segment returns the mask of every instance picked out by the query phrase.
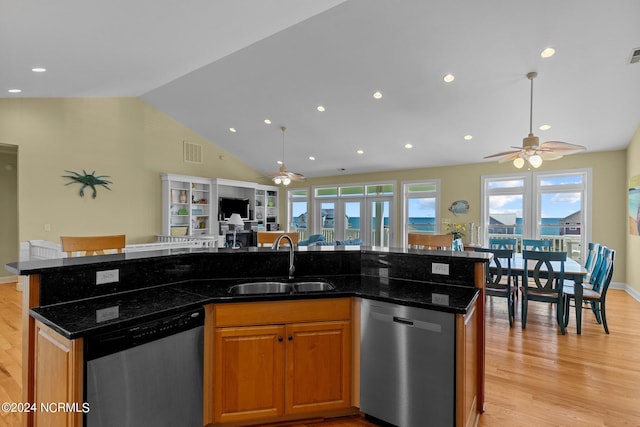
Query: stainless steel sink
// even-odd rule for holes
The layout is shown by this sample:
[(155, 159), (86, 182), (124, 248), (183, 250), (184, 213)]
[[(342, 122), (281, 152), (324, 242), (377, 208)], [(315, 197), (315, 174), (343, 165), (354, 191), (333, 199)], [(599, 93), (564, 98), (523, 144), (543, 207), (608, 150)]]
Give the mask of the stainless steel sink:
[(303, 281), (301, 282), (297, 282), (293, 283), (294, 292), (321, 292), (334, 290), (335, 288), (331, 283), (320, 281)]
[(290, 283), (278, 282), (249, 282), (251, 283), (246, 283), (235, 285), (229, 288), (229, 293), (233, 295), (267, 294), (289, 293), (292, 289)]
[(228, 292), (233, 295), (273, 294), (284, 294), (292, 292), (322, 292), (334, 290), (335, 288), (331, 283), (320, 281), (281, 282), (277, 281), (264, 281), (260, 282), (251, 282), (239, 284), (230, 287)]

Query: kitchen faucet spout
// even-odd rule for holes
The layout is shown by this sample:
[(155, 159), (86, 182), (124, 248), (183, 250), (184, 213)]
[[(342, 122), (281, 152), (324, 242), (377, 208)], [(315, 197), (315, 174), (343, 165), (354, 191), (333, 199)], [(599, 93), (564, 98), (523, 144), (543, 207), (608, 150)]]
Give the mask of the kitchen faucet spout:
[(272, 249), (279, 250), (280, 243), (282, 239), (287, 239), (289, 243), (289, 271), (288, 278), (293, 280), (295, 268), (294, 263), (294, 243), (290, 236), (286, 234), (280, 234), (275, 240), (272, 246)]

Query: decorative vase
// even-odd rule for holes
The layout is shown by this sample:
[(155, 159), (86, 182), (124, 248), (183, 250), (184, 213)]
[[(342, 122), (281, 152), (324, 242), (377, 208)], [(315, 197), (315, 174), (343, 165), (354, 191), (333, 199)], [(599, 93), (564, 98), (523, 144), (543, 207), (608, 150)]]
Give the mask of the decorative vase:
[(187, 201), (187, 195), (186, 190), (181, 190), (179, 194), (179, 203), (186, 203)]

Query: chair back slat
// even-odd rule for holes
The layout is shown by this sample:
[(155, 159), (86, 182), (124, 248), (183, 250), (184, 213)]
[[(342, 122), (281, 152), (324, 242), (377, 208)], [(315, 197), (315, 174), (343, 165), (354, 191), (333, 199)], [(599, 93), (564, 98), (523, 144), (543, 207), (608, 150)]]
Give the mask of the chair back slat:
[(536, 239), (522, 239), (522, 251), (528, 250), (539, 251), (550, 251), (552, 246), (550, 240)]
[[(562, 294), (562, 290), (564, 279), (564, 266), (566, 259), (566, 252), (552, 252), (530, 251), (526, 250), (522, 252), (524, 264), (523, 273), (523, 286), (539, 290), (543, 290), (549, 292)], [(535, 261), (535, 265), (532, 272), (529, 274), (529, 262)], [(554, 261), (559, 268), (554, 267)]]
[[(487, 284), (498, 286), (502, 285), (505, 286), (511, 286), (512, 278), (511, 270), (512, 266), (511, 261), (513, 257), (513, 249), (501, 249), (481, 248), (477, 247), (473, 249), (477, 252), (493, 253), (493, 261), (495, 265), (495, 272), (492, 272), (490, 268), (486, 268), (487, 276)], [(506, 284), (502, 283), (503, 276), (506, 276)], [(505, 265), (503, 267), (503, 261)]]
[(451, 248), (453, 244), (453, 235), (449, 234), (437, 235), (430, 234), (412, 233), (408, 233), (408, 244), (410, 248), (422, 248), (426, 249), (430, 248), (434, 249), (443, 248)]
[(605, 293), (611, 280), (613, 272), (615, 254), (615, 250), (603, 246), (601, 252), (602, 252), (600, 265), (597, 272), (595, 272), (592, 280), (593, 290), (601, 293)]
[(104, 250), (112, 250), (118, 253), (122, 253), (122, 251), (126, 245), (126, 237), (123, 233), (122, 235), (100, 236), (61, 236), (60, 238), (62, 251), (67, 253), (67, 257), (72, 257), (74, 252), (78, 252), (85, 256), (100, 255), (104, 254)]
[(489, 238), (489, 249), (512, 249), (515, 253), (517, 246), (517, 238)]

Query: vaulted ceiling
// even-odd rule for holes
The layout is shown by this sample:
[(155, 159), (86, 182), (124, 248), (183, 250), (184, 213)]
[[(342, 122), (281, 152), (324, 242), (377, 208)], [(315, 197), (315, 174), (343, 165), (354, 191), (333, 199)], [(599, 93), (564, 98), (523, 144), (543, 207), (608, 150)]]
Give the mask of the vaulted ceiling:
[[(529, 130), (530, 83), (525, 74), (534, 70), (533, 131), (543, 140), (558, 140), (583, 145), (591, 152), (625, 148), (640, 123), (640, 63), (629, 64), (633, 49), (640, 49), (639, 0), (543, 0), (533, 1), (513, 0), (264, 0), (106, 1), (90, 0), (28, 1), (0, 0), (0, 97), (70, 97), (137, 96), (158, 108), (265, 174), (277, 170), (276, 161), (282, 158), (281, 126), (285, 126), (286, 167), (310, 177), (491, 161), (483, 157), (521, 145)], [(545, 59), (539, 55), (545, 47), (554, 47), (556, 55)], [(446, 84), (442, 78), (450, 72), (456, 80)], [(48, 69), (41, 74), (30, 71), (34, 66)], [(543, 123), (552, 126), (547, 131), (537, 129)], [(19, 87), (21, 93), (7, 93)], [(381, 99), (372, 97), (379, 90)]]

